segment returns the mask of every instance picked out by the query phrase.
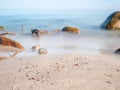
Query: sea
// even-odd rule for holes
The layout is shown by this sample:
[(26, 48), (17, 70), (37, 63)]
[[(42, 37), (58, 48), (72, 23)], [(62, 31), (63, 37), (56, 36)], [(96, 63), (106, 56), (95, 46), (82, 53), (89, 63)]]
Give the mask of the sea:
[[(9, 32), (14, 32), (17, 34), (15, 35), (5, 35), (8, 37), (21, 43), (26, 49), (25, 51), (20, 53), (18, 56), (24, 56), (39, 55), (37, 51), (32, 51), (32, 46), (39, 45), (43, 48), (44, 48), (48, 51), (48, 55), (55, 55), (74, 54), (113, 54), (116, 49), (120, 48), (120, 31), (104, 30), (99, 27), (109, 15), (117, 10), (94, 9), (82, 9), (78, 10), (74, 9), (76, 10), (0, 10), (0, 26), (4, 26), (6, 30), (0, 31), (0, 33)], [(71, 26), (80, 29), (80, 34), (67, 33), (63, 32), (54, 33), (43, 35), (42, 35), (38, 38), (32, 36), (31, 31), (32, 29), (47, 30), (48, 32), (52, 32), (54, 30), (61, 30), (66, 26)], [(11, 52), (7, 54), (11, 56)], [(0, 52), (4, 52), (2, 51), (0, 51)]]

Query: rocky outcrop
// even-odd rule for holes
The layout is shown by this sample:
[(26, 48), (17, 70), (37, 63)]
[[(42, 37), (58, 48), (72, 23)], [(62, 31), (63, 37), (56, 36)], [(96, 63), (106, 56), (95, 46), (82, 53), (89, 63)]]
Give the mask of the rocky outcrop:
[(20, 50), (25, 50), (25, 48), (19, 43), (15, 41), (1, 35), (0, 36), (0, 45), (7, 46), (14, 47)]
[(116, 50), (115, 53), (116, 54), (120, 54), (120, 48)]
[(113, 30), (120, 30), (120, 12), (118, 11), (119, 12), (115, 12), (113, 13), (109, 16), (107, 18), (100, 26), (100, 28), (104, 29)]
[(2, 26), (0, 26), (0, 30), (4, 30), (5, 28)]
[(65, 27), (61, 30), (67, 32), (80, 33), (80, 30), (78, 28), (66, 26), (67, 27)]

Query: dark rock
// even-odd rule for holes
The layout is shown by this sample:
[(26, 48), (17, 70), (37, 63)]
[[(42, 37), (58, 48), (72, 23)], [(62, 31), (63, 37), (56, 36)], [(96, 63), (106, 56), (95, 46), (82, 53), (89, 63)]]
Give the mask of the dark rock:
[(38, 37), (39, 36), (38, 29), (34, 29), (32, 30), (31, 31), (33, 36), (37, 36)]
[(111, 15), (107, 17), (107, 18), (100, 26), (100, 28), (104, 29), (113, 30), (120, 30), (120, 11), (118, 11), (111, 14)]
[(115, 53), (116, 54), (120, 54), (120, 48), (116, 50)]
[(33, 36), (37, 36), (38, 37), (42, 34), (48, 34), (48, 31), (44, 30), (32, 29), (34, 30), (31, 30)]
[(63, 28), (62, 31), (63, 31), (69, 32), (80, 33), (80, 30), (74, 27), (71, 27), (67, 26)]

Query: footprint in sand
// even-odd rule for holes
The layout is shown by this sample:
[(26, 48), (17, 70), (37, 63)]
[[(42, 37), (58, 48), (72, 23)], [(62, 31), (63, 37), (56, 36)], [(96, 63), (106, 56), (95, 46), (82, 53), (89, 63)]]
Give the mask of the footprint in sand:
[(59, 71), (63, 70), (64, 66), (63, 64), (55, 63), (53, 66), (49, 66), (52, 68), (57, 71)]
[(24, 82), (14, 85), (12, 90), (35, 90), (35, 87), (33, 83), (31, 82), (25, 82), (23, 83)]
[(72, 81), (70, 80), (63, 80), (61, 83), (63, 88), (71, 88), (72, 86)]

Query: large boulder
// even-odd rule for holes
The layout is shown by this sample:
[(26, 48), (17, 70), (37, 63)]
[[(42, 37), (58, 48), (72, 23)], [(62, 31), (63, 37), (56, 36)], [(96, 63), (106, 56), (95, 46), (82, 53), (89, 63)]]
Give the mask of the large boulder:
[(111, 15), (107, 17), (107, 19), (99, 26), (103, 29), (114, 30), (120, 30), (120, 11), (118, 11), (111, 14)]
[(1, 35), (0, 36), (0, 45), (13, 47), (18, 49), (21, 50), (25, 50), (25, 48), (19, 43), (15, 41)]
[(2, 26), (0, 26), (0, 30), (4, 30), (5, 28)]
[(78, 28), (66, 26), (66, 27), (63, 28), (62, 31), (71, 32), (76, 33), (80, 33), (80, 30)]

